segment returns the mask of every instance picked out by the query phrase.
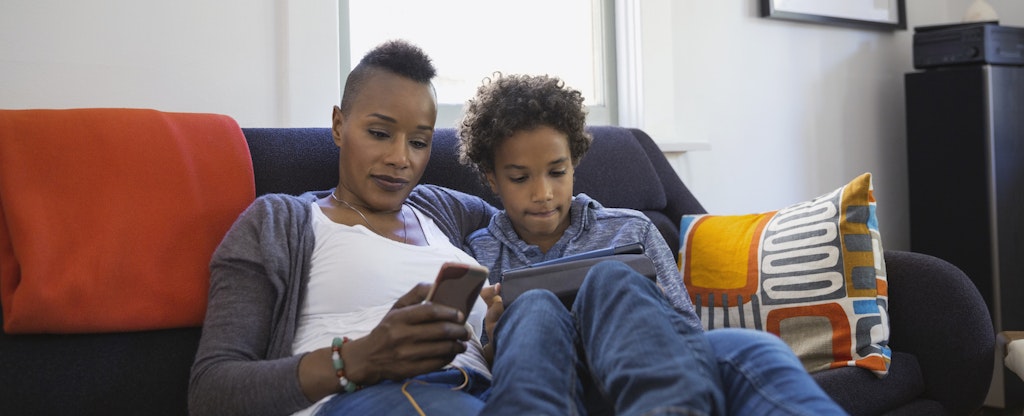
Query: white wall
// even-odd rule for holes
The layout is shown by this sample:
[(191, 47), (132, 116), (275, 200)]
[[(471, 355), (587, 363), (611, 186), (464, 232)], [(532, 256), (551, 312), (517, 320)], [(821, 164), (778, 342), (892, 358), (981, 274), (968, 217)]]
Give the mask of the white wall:
[(327, 125), (331, 106), (339, 101), (337, 0), (182, 0), (159, 2), (128, 0), (3, 0), (0, 4), (0, 108), (141, 107), (172, 111), (227, 113), (246, 127)]
[[(884, 245), (892, 249), (909, 249), (909, 220), (903, 75), (912, 69), (912, 34), (915, 26), (960, 22), (971, 0), (907, 0), (908, 30), (890, 32), (760, 18), (757, 1), (642, 0), (645, 19), (663, 30), (659, 35), (645, 32), (644, 47), (659, 55), (660, 66), (644, 69), (645, 90), (655, 98), (644, 103), (643, 128), (656, 137), (708, 142), (711, 150), (699, 150), (672, 157), (683, 179), (711, 213), (734, 214), (773, 210), (831, 191), (863, 172), (872, 172)], [(1024, 3), (1010, 0), (991, 0), (1005, 26), (1024, 23)], [(672, 99), (665, 103), (666, 87), (671, 91)]]
[[(644, 105), (641, 125), (656, 138), (668, 141), (703, 141), (711, 148), (672, 157), (681, 175), (710, 212), (742, 213), (776, 209), (832, 190), (863, 171), (873, 172), (885, 247), (904, 250), (909, 247), (903, 82), (903, 74), (912, 70), (911, 39), (913, 26), (958, 22), (971, 0), (908, 0), (908, 31), (882, 32), (758, 18), (757, 1), (642, 0)], [(0, 4), (0, 108), (142, 107), (173, 111), (226, 113), (246, 126), (328, 126), (330, 107), (339, 100), (337, 0), (246, 0), (147, 2), (132, 0), (3, 0)], [(1024, 26), (1024, 1), (991, 0), (1004, 25)]]

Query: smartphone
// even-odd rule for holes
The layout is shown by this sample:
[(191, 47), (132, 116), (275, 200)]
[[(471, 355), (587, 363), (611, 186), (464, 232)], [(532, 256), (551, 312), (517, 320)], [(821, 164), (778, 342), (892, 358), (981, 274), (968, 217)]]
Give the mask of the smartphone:
[(455, 262), (447, 262), (442, 265), (431, 289), (427, 296), (426, 300), (455, 308), (463, 312), (464, 318), (468, 316), (479, 295), (488, 274), (488, 269), (482, 266)]

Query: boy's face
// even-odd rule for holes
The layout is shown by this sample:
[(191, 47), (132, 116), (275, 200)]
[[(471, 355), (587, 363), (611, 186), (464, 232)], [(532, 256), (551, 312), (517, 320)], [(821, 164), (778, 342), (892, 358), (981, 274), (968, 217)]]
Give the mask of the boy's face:
[(350, 112), (346, 117), (338, 107), (334, 108), (332, 133), (336, 144), (340, 149), (340, 162), (338, 195), (346, 201), (369, 208), (373, 211), (389, 211), (399, 209), (413, 188), (419, 181), (429, 160), (436, 113), (436, 100), (430, 84), (423, 84), (383, 70), (368, 79), (362, 90), (353, 102)]
[(569, 212), (573, 191), (573, 180), (574, 170), (567, 136), (551, 127), (542, 126), (535, 129), (519, 132), (505, 139), (495, 150), (494, 171), (485, 174), (492, 189), (500, 198), (516, 232), (527, 243), (539, 246), (545, 252), (559, 240), (569, 225), (570, 219)]

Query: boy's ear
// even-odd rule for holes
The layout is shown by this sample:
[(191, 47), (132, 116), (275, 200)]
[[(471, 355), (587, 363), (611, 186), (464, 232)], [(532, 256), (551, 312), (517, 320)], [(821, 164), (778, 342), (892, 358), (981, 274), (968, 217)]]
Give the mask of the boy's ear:
[(498, 191), (494, 171), (486, 172), (485, 171), (484, 175), (491, 190), (494, 194), (500, 196)]

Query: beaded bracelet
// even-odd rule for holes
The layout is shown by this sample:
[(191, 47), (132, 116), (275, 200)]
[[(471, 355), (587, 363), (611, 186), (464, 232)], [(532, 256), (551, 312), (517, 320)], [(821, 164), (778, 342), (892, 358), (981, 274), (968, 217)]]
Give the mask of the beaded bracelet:
[(353, 382), (351, 382), (346, 378), (344, 370), (344, 363), (341, 356), (341, 350), (344, 344), (350, 341), (348, 337), (335, 337), (332, 342), (332, 362), (341, 387), (348, 393), (350, 393), (360, 388)]

